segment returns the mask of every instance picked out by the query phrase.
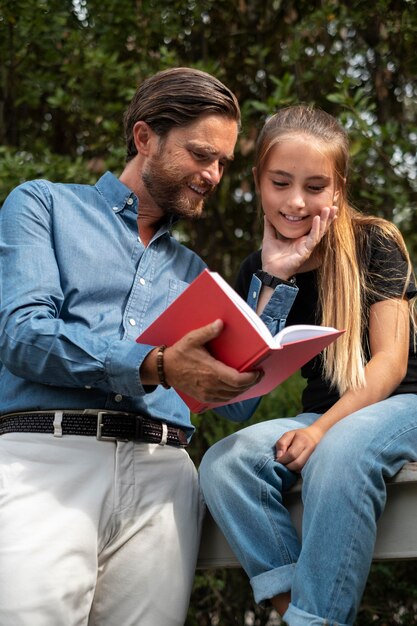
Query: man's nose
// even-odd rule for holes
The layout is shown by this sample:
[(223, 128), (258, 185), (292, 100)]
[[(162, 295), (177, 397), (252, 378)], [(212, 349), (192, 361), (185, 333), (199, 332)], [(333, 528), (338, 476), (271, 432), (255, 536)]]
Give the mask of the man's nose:
[(211, 164), (203, 169), (202, 174), (203, 178), (211, 184), (216, 186), (220, 181), (222, 177), (223, 172), (219, 162), (214, 160)]

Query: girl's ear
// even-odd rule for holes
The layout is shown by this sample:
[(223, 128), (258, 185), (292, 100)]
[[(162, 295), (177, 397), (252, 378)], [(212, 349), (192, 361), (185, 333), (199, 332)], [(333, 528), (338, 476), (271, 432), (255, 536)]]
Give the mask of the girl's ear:
[[(333, 204), (337, 206), (339, 202), (341, 194), (340, 188), (337, 188), (335, 192), (333, 198)], [(345, 187), (346, 183), (346, 178), (344, 178), (343, 180), (343, 184)]]
[(258, 195), (260, 191), (259, 189), (257, 168), (253, 166), (252, 171), (252, 172), (255, 184), (255, 188)]

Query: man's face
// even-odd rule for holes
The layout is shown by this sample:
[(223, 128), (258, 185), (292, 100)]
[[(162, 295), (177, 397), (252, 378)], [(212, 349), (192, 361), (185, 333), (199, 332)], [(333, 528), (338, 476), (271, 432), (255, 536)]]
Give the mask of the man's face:
[(156, 205), (166, 214), (171, 214), (189, 218), (201, 216), (205, 199), (212, 193), (221, 179), (226, 163), (232, 159), (238, 131), (237, 122), (221, 115), (207, 115), (184, 127), (173, 128), (163, 139), (158, 139), (155, 150), (149, 157), (142, 172), (143, 183)]

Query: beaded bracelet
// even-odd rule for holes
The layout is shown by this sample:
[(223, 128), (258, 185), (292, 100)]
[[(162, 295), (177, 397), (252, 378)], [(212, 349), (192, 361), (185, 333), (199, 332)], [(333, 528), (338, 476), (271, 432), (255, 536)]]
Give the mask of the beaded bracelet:
[(161, 345), (158, 349), (157, 354), (157, 358), (156, 362), (157, 366), (157, 372), (160, 383), (165, 389), (170, 389), (171, 387), (167, 382), (165, 375), (164, 366), (164, 352), (167, 347), (166, 345)]

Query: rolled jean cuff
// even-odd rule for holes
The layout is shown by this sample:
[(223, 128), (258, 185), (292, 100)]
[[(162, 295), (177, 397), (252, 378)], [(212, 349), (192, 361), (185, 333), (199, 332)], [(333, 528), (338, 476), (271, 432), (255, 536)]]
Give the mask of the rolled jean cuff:
[(282, 618), (285, 624), (289, 626), (351, 626), (351, 625), (329, 619), (316, 616), (301, 610), (290, 603), (288, 608)]
[(250, 581), (256, 603), (260, 604), (264, 602), (265, 600), (270, 599), (279, 594), (287, 592), (291, 590), (293, 578), (295, 570), (295, 564), (288, 564), (263, 573), (253, 577)]

